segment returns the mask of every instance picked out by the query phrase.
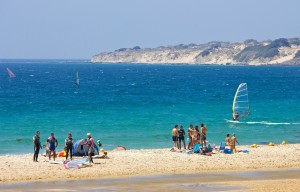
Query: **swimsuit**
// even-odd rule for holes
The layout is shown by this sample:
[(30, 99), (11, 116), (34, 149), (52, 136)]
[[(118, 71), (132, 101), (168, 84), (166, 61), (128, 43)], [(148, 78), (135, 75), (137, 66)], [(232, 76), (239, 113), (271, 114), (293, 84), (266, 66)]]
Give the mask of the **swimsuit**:
[(47, 140), (48, 143), (49, 141), (49, 149), (50, 151), (54, 151), (56, 147), (55, 146), (55, 142), (57, 142), (56, 138), (54, 137), (49, 137)]

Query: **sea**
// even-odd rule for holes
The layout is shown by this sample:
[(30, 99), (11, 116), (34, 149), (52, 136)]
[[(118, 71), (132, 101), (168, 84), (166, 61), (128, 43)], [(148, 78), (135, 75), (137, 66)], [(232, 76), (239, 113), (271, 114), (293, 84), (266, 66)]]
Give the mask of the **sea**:
[[(123, 146), (129, 149), (171, 148), (173, 144), (171, 136), (171, 131), (175, 124), (183, 125), (186, 131), (190, 124), (197, 125), (204, 123), (208, 129), (207, 137), (208, 143), (218, 145), (224, 140), (227, 133), (235, 133), (240, 145), (265, 144), (272, 142), (279, 144), (283, 141), (290, 143), (300, 143), (300, 66), (253, 66), (243, 65), (239, 66), (205, 65), (135, 64), (124, 63), (112, 64), (95, 64), (85, 60), (17, 60), (1, 59), (0, 64), (0, 155), (33, 153), (32, 139), (38, 129), (41, 133), (41, 142), (45, 142), (52, 132), (58, 140), (58, 151), (63, 150), (64, 140), (71, 131), (75, 140), (84, 139), (87, 133), (91, 133), (95, 141), (99, 140), (105, 150), (111, 150), (119, 146)], [(238, 122), (232, 121), (232, 101), (239, 83), (248, 83), (248, 88), (250, 111), (250, 115)], [(80, 83), (79, 88), (74, 85), (77, 70), (79, 75)], [(17, 77), (11, 79), (6, 68), (10, 69)]]

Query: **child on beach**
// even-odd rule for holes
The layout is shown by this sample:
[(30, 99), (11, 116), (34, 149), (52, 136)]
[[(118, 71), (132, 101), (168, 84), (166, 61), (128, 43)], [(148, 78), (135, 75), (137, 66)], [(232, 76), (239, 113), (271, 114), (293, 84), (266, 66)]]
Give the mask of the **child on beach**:
[(72, 134), (70, 133), (68, 133), (68, 136), (65, 140), (65, 147), (66, 155), (66, 159), (68, 159), (68, 156), (70, 152), (70, 158), (72, 161), (72, 151), (74, 142), (72, 138)]

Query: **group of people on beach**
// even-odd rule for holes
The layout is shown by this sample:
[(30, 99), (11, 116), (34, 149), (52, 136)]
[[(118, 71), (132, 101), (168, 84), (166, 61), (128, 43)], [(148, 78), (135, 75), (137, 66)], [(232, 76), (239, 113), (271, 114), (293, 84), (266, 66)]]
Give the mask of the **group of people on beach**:
[[(58, 145), (58, 142), (53, 133), (50, 134), (50, 137), (47, 138), (46, 142), (42, 147), (41, 142), (40, 135), (40, 131), (36, 131), (36, 133), (33, 137), (34, 153), (33, 160), (34, 162), (38, 162), (38, 157), (40, 149), (42, 149), (44, 145), (44, 147), (46, 150), (46, 155), (50, 156), (49, 157), (49, 161), (50, 160), (52, 155), (55, 162), (56, 154), (56, 149)], [(74, 141), (71, 133), (68, 133), (67, 137), (65, 140), (64, 149), (66, 153), (66, 158), (67, 160), (70, 154), (70, 159), (72, 159), (72, 157)], [(90, 159), (91, 162), (93, 163), (92, 157), (94, 149), (94, 140), (91, 135), (91, 133), (87, 133), (87, 137), (85, 145), (87, 145), (89, 146), (88, 155)]]
[(172, 130), (172, 135), (173, 147), (175, 147), (181, 150), (182, 146), (181, 144), (183, 143), (183, 148), (185, 149), (191, 150), (194, 146), (194, 145), (198, 143), (201, 144), (202, 148), (206, 147), (207, 133), (208, 130), (206, 126), (202, 123), (201, 122), (200, 129), (196, 124), (195, 128), (191, 123), (188, 129), (187, 138), (188, 136), (188, 145), (186, 149), (185, 137), (185, 131), (183, 126), (181, 125), (179, 129), (178, 130), (178, 125), (175, 125), (173, 129)]
[(227, 146), (229, 146), (232, 151), (236, 152), (236, 148), (235, 147), (237, 142), (239, 144), (238, 140), (237, 140), (235, 132), (234, 134), (233, 132), (232, 137), (230, 137), (230, 134), (227, 134), (225, 139), (226, 145)]

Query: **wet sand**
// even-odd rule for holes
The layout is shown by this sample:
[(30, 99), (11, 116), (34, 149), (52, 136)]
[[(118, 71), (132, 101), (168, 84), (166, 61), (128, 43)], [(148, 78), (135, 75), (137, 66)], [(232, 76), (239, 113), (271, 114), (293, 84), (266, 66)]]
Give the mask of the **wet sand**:
[(88, 180), (73, 181), (53, 182), (38, 182), (15, 184), (5, 184), (0, 186), (0, 190), (9, 192), (16, 191), (33, 191), (31, 192), (40, 191), (263, 191), (300, 191), (300, 169), (284, 169), (282, 170), (272, 170), (254, 171), (232, 172), (212, 173), (192, 174), (164, 175), (151, 176), (108, 179)]

